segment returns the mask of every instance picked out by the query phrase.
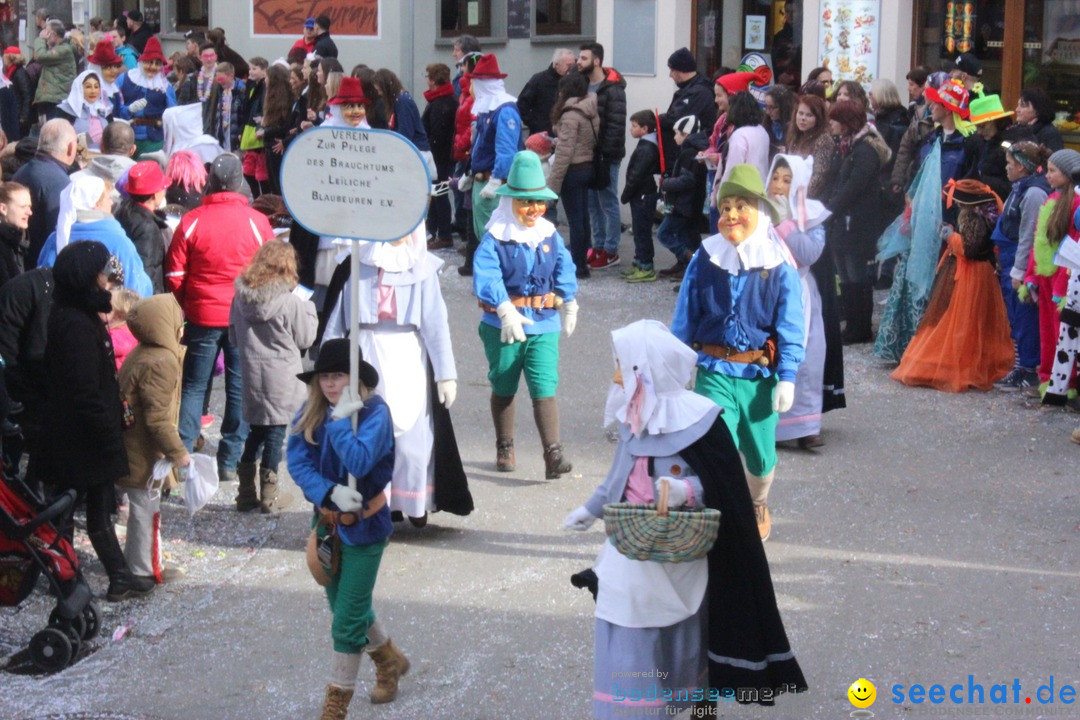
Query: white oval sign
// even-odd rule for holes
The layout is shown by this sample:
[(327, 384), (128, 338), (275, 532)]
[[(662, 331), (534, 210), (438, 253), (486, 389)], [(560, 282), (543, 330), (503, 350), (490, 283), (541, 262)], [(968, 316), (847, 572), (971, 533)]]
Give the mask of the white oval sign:
[(293, 218), (316, 235), (378, 241), (395, 241), (410, 234), (425, 218), (429, 200), (431, 182), (426, 163), (415, 146), (399, 134), (384, 130), (336, 127), (308, 129), (292, 141), (282, 161), (281, 182), (284, 201)]

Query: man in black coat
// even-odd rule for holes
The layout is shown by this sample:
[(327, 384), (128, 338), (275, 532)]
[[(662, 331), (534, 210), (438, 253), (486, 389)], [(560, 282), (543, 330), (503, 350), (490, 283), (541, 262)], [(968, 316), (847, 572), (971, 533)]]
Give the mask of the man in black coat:
[(696, 61), (688, 49), (684, 47), (674, 52), (668, 59), (669, 75), (677, 85), (677, 89), (666, 112), (660, 115), (660, 128), (665, 170), (670, 171), (678, 151), (674, 143), (674, 125), (681, 118), (692, 115), (698, 118), (703, 131), (711, 132), (717, 118), (717, 110), (713, 85), (697, 71)]
[[(458, 105), (450, 78), (450, 68), (442, 63), (434, 63), (427, 66), (426, 73), (428, 88), (423, 94), (427, 103), (422, 116), (422, 122), (429, 141), (437, 172), (436, 182), (443, 182), (449, 179), (454, 164), (452, 154), (455, 131), (455, 117)], [(428, 249), (452, 248), (452, 237), (451, 206), (448, 194), (443, 194), (432, 198), (427, 223), (428, 230), (432, 237), (428, 244)]]
[(554, 52), (551, 64), (544, 70), (533, 75), (519, 94), (517, 104), (519, 113), (530, 134), (541, 132), (551, 134), (552, 130), (551, 114), (558, 97), (558, 83), (575, 64), (573, 52), (566, 48), (558, 48)]
[(595, 251), (589, 262), (591, 269), (602, 269), (619, 263), (618, 248), (621, 235), (621, 221), (619, 204), (618, 183), (620, 164), (625, 155), (626, 104), (625, 81), (615, 69), (603, 67), (604, 49), (598, 42), (581, 45), (578, 60), (578, 70), (588, 78), (589, 90), (596, 94), (600, 124), (599, 141), (601, 152), (608, 169), (609, 177), (607, 186), (602, 189), (589, 191), (589, 210), (592, 226)]
[(45, 123), (40, 133), (37, 153), (34, 158), (16, 172), (12, 179), (24, 185), (30, 190), (33, 212), (30, 218), (28, 230), (29, 244), (24, 260), (24, 268), (36, 267), (39, 254), (47, 238), (57, 228), (60, 194), (69, 183), (69, 170), (77, 155), (77, 138), (73, 126), (66, 120), (56, 118)]
[(338, 58), (338, 50), (336, 45), (332, 39), (330, 34), (331, 20), (327, 14), (321, 14), (316, 19), (316, 30), (315, 55), (321, 58)]
[(139, 55), (143, 54), (147, 40), (154, 35), (152, 28), (145, 24), (141, 11), (134, 9), (127, 12), (127, 25), (129, 32), (127, 43), (133, 47)]

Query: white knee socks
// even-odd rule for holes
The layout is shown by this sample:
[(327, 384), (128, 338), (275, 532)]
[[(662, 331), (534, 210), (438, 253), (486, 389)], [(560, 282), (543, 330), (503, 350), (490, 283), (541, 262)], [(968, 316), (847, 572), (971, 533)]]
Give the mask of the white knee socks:
[(346, 690), (354, 690), (362, 653), (341, 653), (334, 651), (329, 683)]

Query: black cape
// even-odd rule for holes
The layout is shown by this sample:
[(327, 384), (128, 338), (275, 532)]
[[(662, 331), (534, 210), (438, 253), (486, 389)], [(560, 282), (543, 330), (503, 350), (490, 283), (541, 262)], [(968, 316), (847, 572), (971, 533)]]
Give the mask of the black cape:
[[(708, 615), (709, 686), (718, 690), (733, 688), (738, 702), (774, 705), (776, 695), (785, 692), (801, 692), (807, 690), (807, 683), (788, 641), (776, 601), (766, 554), (758, 532), (750, 495), (739, 452), (722, 418), (718, 418), (700, 439), (681, 451), (680, 455), (701, 479), (705, 505), (722, 513), (717, 541), (708, 556), (709, 578), (706, 598)], [(747, 692), (739, 689), (757, 689), (757, 694)]]
[(811, 267), (810, 271), (816, 281), (821, 299), (823, 326), (826, 350), (823, 380), (822, 413), (846, 407), (842, 334), (840, 323), (841, 315), (841, 308), (836, 279), (836, 266), (830, 247), (826, 244), (823, 253)]

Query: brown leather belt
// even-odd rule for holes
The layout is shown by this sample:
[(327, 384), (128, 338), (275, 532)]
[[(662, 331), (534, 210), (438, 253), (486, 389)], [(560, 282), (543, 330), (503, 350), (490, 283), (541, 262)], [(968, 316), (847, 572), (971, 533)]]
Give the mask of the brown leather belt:
[(130, 121), (130, 125), (135, 126), (143, 126), (161, 128), (162, 126), (162, 118), (134, 118)]
[(491, 175), (491, 171), (484, 171), (482, 172), (478, 172), (473, 175), (474, 180), (478, 182), (486, 182), (490, 179)]
[(335, 511), (320, 507), (319, 511), (325, 519), (324, 525), (335, 525), (350, 526), (355, 524), (360, 517), (367, 519), (376, 514), (386, 506), (387, 500), (385, 493), (379, 493), (376, 497), (368, 501), (368, 507), (359, 514), (355, 512), (343, 512)]
[[(524, 308), (530, 308), (535, 310), (556, 308), (562, 305), (562, 299), (553, 293), (548, 293), (543, 295), (529, 296), (511, 296), (510, 301), (515, 307)], [(487, 312), (497, 313), (497, 308), (478, 300), (478, 302), (479, 306)]]
[(772, 356), (769, 345), (764, 349), (741, 351), (721, 345), (713, 344), (694, 343), (693, 348), (713, 357), (730, 362), (736, 363), (755, 364), (768, 367), (772, 362)]

